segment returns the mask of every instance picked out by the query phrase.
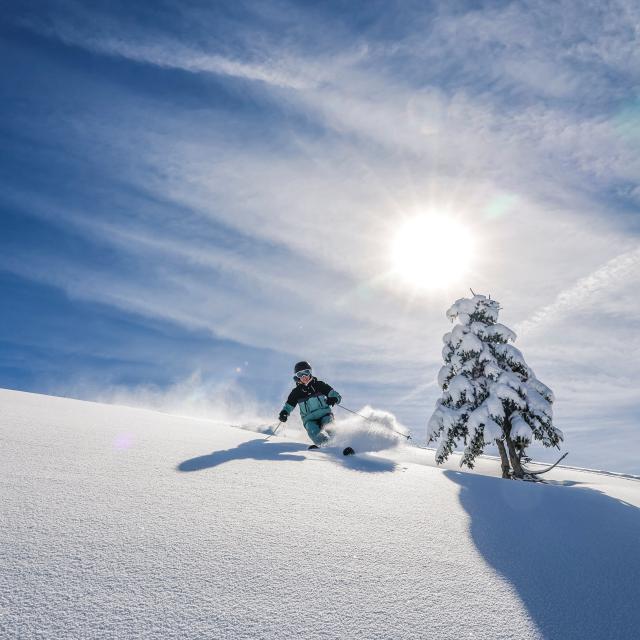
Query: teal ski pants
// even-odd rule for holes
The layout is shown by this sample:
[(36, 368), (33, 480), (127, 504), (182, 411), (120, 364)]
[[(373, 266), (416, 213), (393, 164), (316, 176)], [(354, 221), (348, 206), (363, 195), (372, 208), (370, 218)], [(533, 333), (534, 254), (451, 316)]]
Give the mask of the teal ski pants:
[(329, 440), (329, 436), (325, 431), (324, 427), (332, 422), (334, 418), (333, 414), (330, 413), (315, 420), (310, 420), (303, 423), (304, 427), (314, 444), (320, 446)]

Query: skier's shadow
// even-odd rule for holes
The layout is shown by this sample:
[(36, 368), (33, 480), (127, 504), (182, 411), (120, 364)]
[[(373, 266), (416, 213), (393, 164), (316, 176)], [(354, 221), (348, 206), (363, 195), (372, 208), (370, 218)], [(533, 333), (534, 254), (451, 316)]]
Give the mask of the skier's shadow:
[[(176, 467), (178, 471), (185, 472), (201, 471), (205, 469), (212, 468), (233, 460), (241, 460), (245, 459), (279, 461), (300, 461), (309, 460), (305, 455), (295, 455), (296, 452), (307, 451), (308, 447), (306, 444), (293, 442), (269, 442), (261, 438), (248, 441), (230, 449), (217, 451), (183, 461)], [(332, 456), (327, 450), (327, 459), (353, 471), (371, 473), (391, 472), (395, 470), (396, 466), (394, 462), (365, 455), (360, 456), (355, 459), (341, 456), (339, 447), (332, 451)]]
[(177, 470), (183, 472), (193, 472), (215, 467), (230, 461), (246, 459), (280, 461), (303, 461), (306, 457), (292, 454), (298, 451), (306, 450), (308, 446), (298, 443), (266, 442), (261, 438), (245, 442), (231, 449), (215, 451), (210, 454), (200, 456), (183, 461), (177, 466)]
[(640, 625), (640, 558), (640, 509), (593, 489), (572, 487), (536, 485), (445, 470), (446, 477), (460, 486), (459, 500), (469, 515), (472, 539), (483, 558), (514, 587), (544, 638), (559, 638), (563, 640), (613, 638), (619, 640), (637, 638)]

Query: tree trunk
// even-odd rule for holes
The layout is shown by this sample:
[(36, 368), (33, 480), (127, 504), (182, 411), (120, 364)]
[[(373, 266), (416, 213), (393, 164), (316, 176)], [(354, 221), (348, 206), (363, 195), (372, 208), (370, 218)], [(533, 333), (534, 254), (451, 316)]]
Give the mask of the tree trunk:
[(510, 477), (510, 467), (504, 443), (500, 438), (496, 442), (500, 453), (501, 461), (502, 474), (502, 478), (509, 479)]
[(510, 437), (506, 435), (506, 440), (510, 459), (514, 477), (518, 478), (520, 479), (524, 477), (524, 471), (522, 468), (519, 457), (514, 444)]

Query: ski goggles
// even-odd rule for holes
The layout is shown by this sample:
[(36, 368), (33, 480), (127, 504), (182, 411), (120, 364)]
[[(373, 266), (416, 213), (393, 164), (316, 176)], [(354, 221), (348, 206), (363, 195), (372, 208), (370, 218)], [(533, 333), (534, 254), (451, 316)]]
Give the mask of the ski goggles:
[(294, 378), (301, 379), (306, 376), (311, 377), (312, 377), (312, 373), (311, 369), (306, 369), (295, 373), (295, 374)]

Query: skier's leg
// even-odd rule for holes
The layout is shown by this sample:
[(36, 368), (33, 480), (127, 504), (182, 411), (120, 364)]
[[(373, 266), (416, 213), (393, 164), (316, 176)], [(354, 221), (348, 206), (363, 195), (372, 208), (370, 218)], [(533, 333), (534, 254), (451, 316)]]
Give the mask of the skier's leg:
[(329, 439), (333, 434), (333, 430), (327, 426), (334, 422), (334, 417), (333, 413), (330, 413), (319, 419), (320, 426), (323, 430)]
[(322, 419), (315, 421), (308, 421), (304, 423), (305, 430), (306, 430), (313, 443), (319, 446), (327, 442), (329, 438), (326, 433), (323, 432), (320, 422)]

